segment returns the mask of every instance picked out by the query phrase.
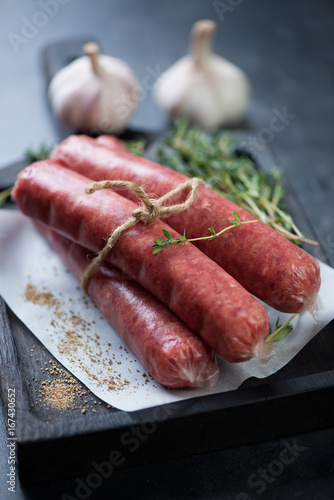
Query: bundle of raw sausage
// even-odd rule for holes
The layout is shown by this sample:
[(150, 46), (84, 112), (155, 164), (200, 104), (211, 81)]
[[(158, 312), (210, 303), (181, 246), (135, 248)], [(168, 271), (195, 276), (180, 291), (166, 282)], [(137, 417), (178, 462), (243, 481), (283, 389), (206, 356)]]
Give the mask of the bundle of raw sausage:
[[(320, 286), (320, 272), (318, 263), (313, 257), (289, 241), (260, 221), (255, 224), (246, 225), (239, 231), (229, 231), (213, 241), (202, 241), (195, 243), (199, 249), (215, 261), (250, 292), (271, 306), (283, 312), (298, 313), (314, 306)], [(148, 160), (128, 153), (120, 141), (111, 137), (102, 136), (96, 140), (83, 136), (71, 136), (61, 143), (52, 154), (53, 160), (94, 180), (113, 179), (130, 180), (144, 187), (146, 191), (160, 197), (186, 180), (185, 176)], [(206, 187), (202, 187), (196, 200), (188, 210), (168, 218), (168, 224), (181, 234), (185, 228), (188, 239), (208, 234), (208, 228), (213, 227), (217, 232), (229, 225), (229, 221), (234, 218), (234, 212), (238, 213), (241, 221), (253, 220), (253, 216), (230, 201)], [(126, 190), (119, 194), (133, 200), (133, 192)], [(182, 194), (172, 202), (180, 202)]]
[[(152, 242), (161, 236), (165, 227), (175, 239), (180, 235), (157, 219), (156, 222), (146, 225), (140, 221), (125, 232), (107, 257), (108, 261), (140, 284), (155, 296), (187, 324), (190, 329), (198, 333), (206, 343), (225, 359), (231, 362), (246, 361), (255, 356), (263, 356), (268, 347), (264, 342), (269, 330), (269, 321), (266, 309), (233, 278), (192, 244), (186, 242), (174, 249), (170, 247), (156, 255), (152, 256)], [(85, 194), (85, 189), (90, 182), (88, 178), (50, 161), (36, 163), (27, 168), (18, 176), (12, 196), (23, 213), (48, 226), (93, 252), (98, 252), (104, 246), (106, 237), (127, 220), (137, 206), (131, 201), (111, 191), (99, 191), (91, 195)], [(247, 226), (241, 226), (230, 232), (242, 233)]]
[[(149, 372), (158, 382), (170, 388), (193, 387), (198, 387), (215, 384), (219, 373), (215, 355), (212, 349), (204, 342), (167, 308), (148, 292), (135, 282), (126, 277), (113, 266), (105, 263), (94, 273), (89, 281), (87, 291), (95, 303), (114, 328), (127, 344)], [(74, 275), (80, 280), (88, 264), (87, 258), (89, 251), (71, 241), (42, 224), (36, 223), (37, 228), (48, 241)]]

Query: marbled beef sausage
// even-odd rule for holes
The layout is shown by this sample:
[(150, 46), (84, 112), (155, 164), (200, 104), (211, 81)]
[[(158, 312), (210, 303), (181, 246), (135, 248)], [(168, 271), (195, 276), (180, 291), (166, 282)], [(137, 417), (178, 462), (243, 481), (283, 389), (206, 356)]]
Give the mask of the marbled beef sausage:
[[(268, 346), (263, 342), (269, 331), (269, 320), (265, 308), (235, 280), (220, 267), (189, 242), (168, 247), (156, 255), (152, 255), (152, 244), (155, 239), (161, 238), (163, 228), (167, 228), (175, 239), (180, 235), (159, 220), (151, 224), (139, 222), (125, 232), (110, 253), (107, 260), (138, 282), (166, 305), (225, 359), (232, 362), (244, 361), (256, 356), (261, 356)], [(137, 205), (110, 190), (99, 191), (91, 195), (85, 194), (85, 189), (89, 183), (89, 179), (49, 161), (35, 163), (21, 172), (18, 177), (13, 192), (14, 199), (23, 213), (49, 226), (74, 241), (94, 252), (98, 252), (105, 244), (105, 238), (128, 219)], [(242, 231), (246, 226), (234, 228), (233, 232)]]
[[(195, 243), (201, 250), (230, 274), (250, 292), (277, 310), (289, 313), (299, 313), (314, 306), (320, 286), (320, 270), (317, 261), (302, 249), (292, 243), (265, 224), (260, 222), (245, 226), (243, 231), (227, 232), (214, 241), (202, 241)], [(123, 151), (120, 147), (108, 147), (109, 138), (100, 137), (97, 141), (85, 136), (71, 136), (61, 143), (52, 156), (53, 160), (94, 180), (113, 179), (130, 180), (144, 187), (147, 192), (161, 196), (186, 180), (185, 176), (170, 169)], [(241, 221), (253, 220), (255, 217), (222, 196), (203, 186), (196, 200), (188, 210), (168, 218), (168, 224), (181, 234), (185, 228), (188, 238), (206, 235), (209, 227), (213, 227), (217, 232), (229, 225), (229, 221), (234, 218), (234, 212), (238, 213)], [(122, 190), (121, 195), (133, 199), (133, 192)], [(172, 200), (173, 204), (181, 200), (182, 194)]]

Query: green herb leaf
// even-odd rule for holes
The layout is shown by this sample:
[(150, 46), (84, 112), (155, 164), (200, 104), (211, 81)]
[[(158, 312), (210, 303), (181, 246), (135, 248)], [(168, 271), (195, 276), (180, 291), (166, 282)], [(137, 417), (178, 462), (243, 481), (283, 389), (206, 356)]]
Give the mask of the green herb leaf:
[(279, 331), (271, 341), (271, 342), (276, 341), (278, 341), (284, 339), (293, 329), (294, 328), (290, 325), (287, 325)]
[(163, 232), (167, 239), (169, 239), (169, 240), (173, 239), (171, 234), (170, 233), (170, 232), (165, 229), (163, 229)]
[(146, 140), (141, 138), (137, 138), (139, 139), (125, 141), (126, 147), (128, 151), (135, 155), (143, 157), (145, 152)]
[(7, 202), (10, 198), (11, 193), (13, 189), (13, 185), (12, 187), (6, 189), (0, 192), (0, 206), (1, 206)]
[(279, 325), (279, 318), (277, 319), (274, 332), (271, 332), (271, 328), (268, 336), (265, 340), (265, 343), (270, 343), (276, 341), (282, 340), (283, 339), (293, 330), (293, 326), (289, 323), (295, 318), (296, 314), (293, 314), (286, 322), (281, 325)]
[(185, 235), (181, 235), (177, 240), (178, 244), (180, 244), (186, 241), (187, 241), (187, 239)]

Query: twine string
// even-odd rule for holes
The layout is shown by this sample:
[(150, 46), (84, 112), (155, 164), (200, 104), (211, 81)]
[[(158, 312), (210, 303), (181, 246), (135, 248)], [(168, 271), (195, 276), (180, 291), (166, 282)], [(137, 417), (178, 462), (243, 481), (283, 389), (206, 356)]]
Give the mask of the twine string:
[[(204, 180), (197, 178), (192, 178), (179, 185), (158, 199), (150, 198), (144, 190), (136, 184), (130, 181), (122, 181), (118, 180), (114, 181), (108, 180), (98, 182), (94, 182), (87, 186), (86, 190), (86, 194), (92, 194), (97, 191), (103, 189), (129, 189), (135, 192), (141, 202), (141, 206), (132, 211), (131, 217), (113, 231), (109, 236), (105, 245), (99, 253), (91, 262), (85, 271), (82, 278), (81, 283), (83, 290), (86, 291), (89, 279), (106, 258), (111, 250), (116, 244), (123, 232), (130, 228), (140, 220), (146, 223), (151, 223), (161, 217), (167, 217), (173, 214), (179, 213), (189, 208), (196, 199), (200, 185), (204, 185)], [(172, 205), (165, 206), (166, 201), (178, 194), (186, 189), (190, 189), (188, 196), (184, 202)]]

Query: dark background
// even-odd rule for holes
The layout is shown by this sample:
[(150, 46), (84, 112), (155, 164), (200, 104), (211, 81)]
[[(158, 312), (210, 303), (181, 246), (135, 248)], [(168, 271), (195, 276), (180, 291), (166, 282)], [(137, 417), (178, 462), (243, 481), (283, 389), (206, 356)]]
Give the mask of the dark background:
[[(193, 23), (200, 18), (209, 18), (218, 22), (214, 50), (241, 67), (248, 75), (252, 85), (252, 94), (244, 128), (249, 131), (249, 137), (261, 139), (264, 128), (268, 127), (275, 110), (282, 111), (286, 107), (288, 114), (296, 115), (283, 130), (275, 134), (270, 144), (299, 197), (311, 222), (333, 265), (334, 261), (334, 178), (333, 156), (334, 106), (334, 5), (332, 1), (290, 0), (279, 1), (257, 0), (187, 1), (121, 0), (110, 1), (70, 0), (63, 4), (57, 3), (59, 10), (27, 43), (19, 46), (16, 54), (7, 35), (11, 32), (20, 35), (26, 18), (31, 21), (35, 13), (41, 9), (40, 2), (31, 0), (2, 0), (0, 6), (0, 168), (20, 159), (27, 147), (37, 147), (44, 141), (50, 148), (58, 139), (58, 129), (47, 104), (45, 78), (42, 62), (42, 51), (47, 44), (76, 36), (93, 36), (100, 41), (106, 53), (124, 59), (130, 64), (144, 88), (140, 109), (130, 126), (142, 131), (163, 132), (169, 123), (153, 103), (151, 86), (157, 76), (187, 51), (189, 32)], [(297, 437), (297, 442), (306, 449), (270, 483), (265, 481), (265, 492), (257, 494), (258, 488), (247, 485), (249, 477), (278, 458), (284, 445), (282, 440), (193, 457), (166, 463), (118, 471), (91, 495), (91, 499), (143, 498), (179, 499), (189, 498), (232, 499), (261, 498), (284, 499), (301, 498), (325, 500), (334, 498), (334, 430), (330, 430)], [(16, 494), (8, 494), (8, 498), (50, 499), (61, 498), (63, 493), (75, 494), (75, 481), (69, 480), (22, 490), (18, 484)], [(0, 454), (0, 497), (5, 498), (7, 472), (4, 421), (0, 420)], [(225, 4), (226, 12), (216, 8)]]

